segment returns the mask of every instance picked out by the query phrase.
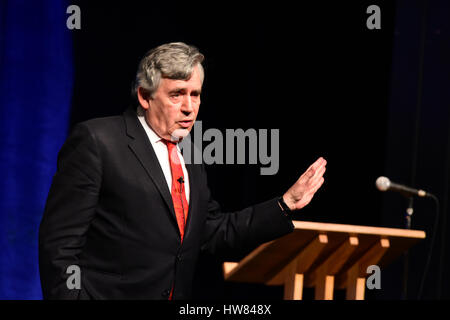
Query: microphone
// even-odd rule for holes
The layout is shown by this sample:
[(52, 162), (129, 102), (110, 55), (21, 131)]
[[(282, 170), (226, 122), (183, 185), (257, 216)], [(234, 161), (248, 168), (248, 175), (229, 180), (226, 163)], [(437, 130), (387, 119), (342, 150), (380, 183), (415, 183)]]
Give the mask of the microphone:
[(392, 182), (391, 182), (389, 178), (382, 176), (381, 176), (377, 178), (376, 183), (376, 187), (381, 191), (392, 191), (399, 192), (406, 196), (432, 197), (432, 194), (428, 193), (425, 191), (420, 189), (416, 189), (403, 185)]

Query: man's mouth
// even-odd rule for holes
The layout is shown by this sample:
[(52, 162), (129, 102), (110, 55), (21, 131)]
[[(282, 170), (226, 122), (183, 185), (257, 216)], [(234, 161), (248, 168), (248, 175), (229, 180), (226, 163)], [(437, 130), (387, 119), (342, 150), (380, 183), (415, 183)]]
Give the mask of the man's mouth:
[(183, 120), (185, 121), (181, 121), (177, 122), (179, 123), (181, 127), (186, 128), (187, 128), (192, 125), (193, 121), (191, 120)]

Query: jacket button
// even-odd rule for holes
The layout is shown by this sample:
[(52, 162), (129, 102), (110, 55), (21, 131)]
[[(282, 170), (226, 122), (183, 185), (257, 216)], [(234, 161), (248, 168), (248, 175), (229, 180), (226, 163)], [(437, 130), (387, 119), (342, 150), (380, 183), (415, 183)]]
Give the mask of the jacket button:
[(177, 258), (177, 261), (181, 261), (182, 259), (182, 258), (181, 254), (178, 254), (176, 258)]

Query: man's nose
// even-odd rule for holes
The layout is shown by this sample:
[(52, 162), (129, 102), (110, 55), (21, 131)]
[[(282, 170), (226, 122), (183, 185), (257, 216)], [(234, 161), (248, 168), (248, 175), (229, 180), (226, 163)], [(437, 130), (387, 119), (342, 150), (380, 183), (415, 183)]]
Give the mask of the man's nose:
[(192, 98), (188, 95), (187, 94), (183, 100), (182, 107), (182, 112), (186, 114), (191, 114), (189, 113), (193, 112), (193, 107)]

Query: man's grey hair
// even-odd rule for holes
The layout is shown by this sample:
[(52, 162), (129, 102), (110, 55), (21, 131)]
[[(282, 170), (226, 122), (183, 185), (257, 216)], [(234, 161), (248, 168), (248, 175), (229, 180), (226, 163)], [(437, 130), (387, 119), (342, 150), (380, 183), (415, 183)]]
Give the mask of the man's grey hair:
[(137, 101), (138, 88), (143, 87), (152, 98), (159, 86), (161, 78), (165, 78), (179, 80), (189, 80), (195, 67), (198, 66), (202, 83), (204, 78), (204, 72), (202, 64), (204, 57), (196, 47), (180, 42), (175, 42), (161, 45), (147, 52), (140, 62), (137, 72), (133, 90), (133, 94)]

